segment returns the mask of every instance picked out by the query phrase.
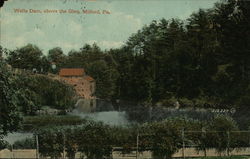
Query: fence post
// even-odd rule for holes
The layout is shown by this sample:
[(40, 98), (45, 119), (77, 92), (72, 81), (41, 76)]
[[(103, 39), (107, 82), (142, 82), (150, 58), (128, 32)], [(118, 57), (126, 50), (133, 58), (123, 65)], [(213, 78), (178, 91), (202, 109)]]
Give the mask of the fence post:
[(15, 157), (13, 150), (13, 144), (11, 144), (11, 156), (13, 157), (10, 157), (14, 159)]
[(184, 131), (184, 127), (182, 130), (182, 153), (183, 159), (185, 159), (185, 141), (184, 140), (185, 136)]
[(36, 133), (36, 147), (37, 147), (36, 151), (36, 155), (37, 159), (39, 159), (39, 148), (38, 135)]
[(229, 148), (230, 150), (230, 133), (231, 132), (227, 131), (227, 156), (231, 155), (229, 154), (230, 152)]
[(206, 143), (204, 142), (206, 138), (206, 130), (203, 126), (202, 131), (202, 140), (204, 140), (200, 143), (203, 145), (201, 145), (204, 151), (204, 157), (207, 157), (206, 147)]
[(63, 159), (65, 158), (65, 134), (63, 132)]
[(139, 140), (139, 133), (137, 133), (136, 144), (136, 159), (138, 159), (138, 154)]

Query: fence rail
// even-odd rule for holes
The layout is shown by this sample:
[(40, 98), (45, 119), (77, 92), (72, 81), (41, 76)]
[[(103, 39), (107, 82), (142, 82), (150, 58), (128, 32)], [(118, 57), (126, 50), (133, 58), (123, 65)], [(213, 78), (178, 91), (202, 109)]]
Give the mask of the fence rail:
[[(203, 130), (199, 131), (189, 131), (181, 130), (181, 143), (182, 143), (177, 152), (173, 154), (173, 157), (178, 158), (198, 157), (219, 156), (237, 156), (241, 155), (250, 156), (250, 131), (207, 131)], [(133, 146), (128, 153), (124, 153), (124, 152), (122, 147), (113, 147), (109, 158), (116, 159), (149, 159), (153, 158), (152, 150), (151, 147), (141, 147), (143, 141), (155, 134), (139, 133), (133, 137), (134, 141)], [(23, 150), (19, 149), (15, 149), (15, 147), (11, 150), (3, 149), (5, 150), (0, 151), (0, 158), (44, 158), (40, 152), (42, 148), (39, 144), (43, 142), (38, 135), (35, 135), (34, 142), (36, 149)], [(63, 141), (63, 151), (60, 158), (67, 158), (67, 154), (65, 150), (65, 136), (63, 133), (62, 137)], [(75, 158), (81, 158), (83, 153), (78, 152), (75, 154)], [(211, 139), (216, 139), (219, 141), (213, 141), (209, 143)], [(217, 143), (219, 145), (212, 145)]]

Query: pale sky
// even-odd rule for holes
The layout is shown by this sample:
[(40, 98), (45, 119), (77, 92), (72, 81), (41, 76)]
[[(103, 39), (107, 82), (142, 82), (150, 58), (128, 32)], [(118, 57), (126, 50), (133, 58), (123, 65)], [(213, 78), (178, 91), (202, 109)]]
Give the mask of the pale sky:
[[(145, 25), (150, 23), (153, 20), (158, 20), (163, 18), (168, 19), (174, 18), (185, 19), (189, 17), (189, 15), (201, 8), (212, 8), (215, 2), (220, 0), (8, 0), (0, 10), (1, 22), (1, 39), (0, 44), (4, 47), (10, 49), (15, 49), (24, 46), (29, 43), (37, 45), (47, 55), (48, 50), (57, 47), (61, 47), (66, 54), (73, 49), (78, 50), (86, 43), (93, 44), (94, 42), (103, 49), (118, 48), (123, 45), (131, 34), (135, 33)], [(13, 9), (39, 10), (44, 11), (45, 9), (56, 10), (64, 9), (68, 11), (70, 9), (79, 10), (81, 14), (69, 13), (15, 13)], [(106, 10), (110, 12), (110, 14), (83, 14), (81, 10), (97, 10), (101, 11)]]

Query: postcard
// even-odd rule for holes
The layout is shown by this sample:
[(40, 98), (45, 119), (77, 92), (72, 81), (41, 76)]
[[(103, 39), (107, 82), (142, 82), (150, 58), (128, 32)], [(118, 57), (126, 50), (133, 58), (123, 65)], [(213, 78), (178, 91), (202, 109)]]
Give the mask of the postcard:
[(0, 158), (65, 158), (72, 159), (76, 158), (99, 159), (105, 158), (122, 159), (134, 158), (139, 159), (146, 158), (150, 159), (191, 158), (223, 158), (248, 159), (250, 154), (250, 40), (250, 4), (248, 0), (6, 0), (2, 0), (0, 12), (0, 152)]

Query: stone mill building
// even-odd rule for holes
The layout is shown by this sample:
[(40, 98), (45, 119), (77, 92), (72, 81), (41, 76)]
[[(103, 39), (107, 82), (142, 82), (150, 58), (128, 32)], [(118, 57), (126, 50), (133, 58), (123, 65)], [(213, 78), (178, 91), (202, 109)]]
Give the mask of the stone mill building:
[(60, 68), (59, 74), (60, 78), (66, 83), (73, 86), (79, 99), (76, 104), (76, 107), (79, 111), (84, 112), (91, 112), (95, 110), (96, 106), (96, 97), (94, 96), (95, 90), (95, 80), (91, 77), (87, 75), (86, 74), (84, 69), (82, 68), (62, 68), (61, 70)]

